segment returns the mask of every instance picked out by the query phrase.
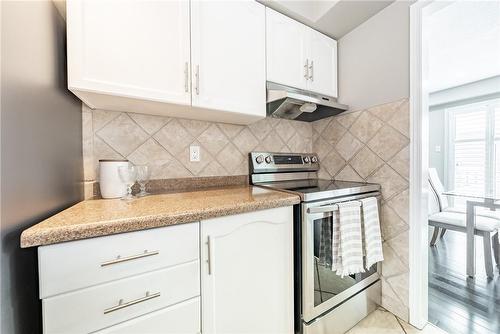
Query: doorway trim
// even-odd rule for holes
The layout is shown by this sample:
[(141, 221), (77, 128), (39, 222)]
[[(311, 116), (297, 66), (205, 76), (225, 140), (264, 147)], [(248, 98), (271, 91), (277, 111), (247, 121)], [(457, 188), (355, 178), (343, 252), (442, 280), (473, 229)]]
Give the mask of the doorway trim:
[(426, 33), (424, 22), (429, 15), (454, 2), (454, 0), (445, 2), (436, 0), (419, 0), (410, 6), (410, 139), (410, 174), (409, 197), (410, 205), (409, 220), (409, 321), (414, 326), (421, 329), (428, 323), (428, 227), (427, 218), (428, 214), (427, 201), (429, 191), (428, 182), (428, 156), (429, 152), (428, 141), (429, 136), (428, 127), (429, 110), (428, 105), (428, 90), (426, 86), (428, 74)]
[(427, 224), (425, 224), (428, 188), (425, 181), (427, 177), (424, 173), (424, 163), (429, 165), (424, 151), (427, 151), (423, 142), (427, 136), (428, 131), (425, 120), (428, 119), (428, 111), (424, 110), (426, 105), (423, 92), (423, 46), (423, 10), (429, 3), (421, 0), (410, 6), (410, 139), (410, 174), (409, 197), (410, 207), (409, 228), (409, 322), (420, 330), (428, 323), (428, 269)]

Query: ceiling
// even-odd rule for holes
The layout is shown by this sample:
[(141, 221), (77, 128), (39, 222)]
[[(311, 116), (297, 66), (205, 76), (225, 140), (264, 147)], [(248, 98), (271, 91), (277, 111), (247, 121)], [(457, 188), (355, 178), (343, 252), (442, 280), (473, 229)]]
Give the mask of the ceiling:
[(429, 43), (429, 88), (431, 92), (453, 87), (495, 76), (500, 75), (500, 1), (456, 1), (431, 15), (429, 21), (425, 23), (428, 29)]
[(337, 40), (395, 1), (393, 0), (302, 0), (260, 0), (264, 5), (295, 19)]

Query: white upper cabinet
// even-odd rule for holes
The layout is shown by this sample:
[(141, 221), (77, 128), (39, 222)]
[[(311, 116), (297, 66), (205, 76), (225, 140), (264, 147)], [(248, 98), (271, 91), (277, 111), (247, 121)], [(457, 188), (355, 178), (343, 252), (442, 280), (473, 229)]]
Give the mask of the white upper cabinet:
[(308, 50), (309, 70), (309, 76), (308, 85), (310, 91), (334, 97), (338, 97), (337, 88), (337, 42), (334, 40), (326, 36), (311, 29), (308, 29), (308, 34), (309, 46)]
[(68, 88), (91, 108), (143, 113), (232, 123), (249, 124), (266, 116), (266, 68), (268, 81), (337, 97), (337, 58), (336, 41), (300, 23), (251, 0), (233, 1), (174, 0), (170, 1), (145, 0), (67, 0)]
[(191, 103), (189, 87), (190, 48), (189, 1), (83, 0), (68, 0), (67, 6), (68, 66), (69, 88), (87, 104), (91, 107), (108, 107), (110, 102), (104, 96), (99, 98), (87, 93), (94, 93), (117, 96), (128, 98), (187, 105)]
[(267, 80), (272, 82), (306, 90), (333, 97), (337, 97), (337, 42), (334, 40), (294, 20), (267, 7), (266, 14), (267, 76)]
[(276, 83), (282, 84), (296, 88), (307, 89), (307, 60), (305, 43), (306, 27), (300, 23), (285, 16), (271, 9), (266, 8), (266, 24), (267, 66), (267, 80)]
[(220, 117), (242, 114), (248, 117), (254, 116), (256, 120), (265, 116), (266, 102), (265, 23), (265, 6), (253, 1), (191, 1), (192, 36), (193, 90), (192, 106), (200, 108), (225, 111)]
[(68, 61), (68, 86), (80, 99), (92, 108), (105, 109), (246, 124), (251, 123), (266, 116), (265, 63), (265, 6), (253, 1), (222, 1), (92, 0), (67, 0)]

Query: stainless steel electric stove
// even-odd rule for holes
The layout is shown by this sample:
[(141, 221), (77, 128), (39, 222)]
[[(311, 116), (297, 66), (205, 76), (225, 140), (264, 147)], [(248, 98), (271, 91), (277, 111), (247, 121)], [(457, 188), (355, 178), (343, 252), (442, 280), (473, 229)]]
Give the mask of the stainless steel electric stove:
[(295, 332), (310, 334), (322, 333), (335, 334), (345, 332), (377, 307), (380, 303), (381, 293), (378, 266), (374, 265), (364, 273), (341, 277), (331, 270), (328, 264), (320, 260), (319, 253), (321, 238), (321, 230), (324, 224), (331, 224), (333, 204), (344, 201), (357, 200), (368, 197), (376, 197), (380, 199), (380, 185), (368, 183), (320, 179), (316, 177), (321, 164), (316, 154), (253, 152), (249, 154), (250, 164), (251, 184), (282, 191), (292, 192), (300, 196), (302, 202), (294, 207), (294, 259), (295, 275), (294, 279), (295, 289)]

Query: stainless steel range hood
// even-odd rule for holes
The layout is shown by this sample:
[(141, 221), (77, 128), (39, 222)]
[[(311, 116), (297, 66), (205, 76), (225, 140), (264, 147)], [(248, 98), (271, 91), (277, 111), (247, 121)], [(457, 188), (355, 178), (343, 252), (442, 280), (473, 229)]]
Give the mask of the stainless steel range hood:
[(338, 103), (335, 98), (297, 89), (290, 87), (269, 82), (267, 82), (267, 116), (272, 117), (290, 119), (309, 122), (336, 115), (348, 109), (348, 106)]

